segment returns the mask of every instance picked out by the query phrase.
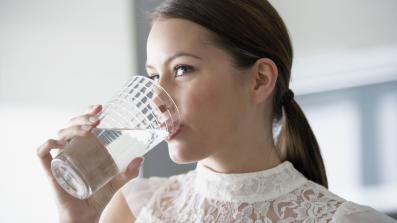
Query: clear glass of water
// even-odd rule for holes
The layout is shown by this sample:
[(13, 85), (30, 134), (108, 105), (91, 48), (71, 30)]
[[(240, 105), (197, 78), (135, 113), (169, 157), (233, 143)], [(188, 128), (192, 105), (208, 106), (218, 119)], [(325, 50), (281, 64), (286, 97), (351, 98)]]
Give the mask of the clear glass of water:
[(142, 76), (134, 76), (128, 84), (121, 90), (117, 96), (104, 106), (103, 111), (99, 114), (100, 124), (92, 132), (89, 136), (82, 137), (78, 136), (73, 138), (64, 148), (61, 153), (54, 158), (51, 164), (52, 173), (62, 188), (74, 197), (81, 199), (87, 198), (97, 191), (114, 177), (125, 169), (133, 158), (143, 155), (172, 134), (179, 128), (180, 120), (178, 108), (168, 93), (160, 86), (150, 79)]

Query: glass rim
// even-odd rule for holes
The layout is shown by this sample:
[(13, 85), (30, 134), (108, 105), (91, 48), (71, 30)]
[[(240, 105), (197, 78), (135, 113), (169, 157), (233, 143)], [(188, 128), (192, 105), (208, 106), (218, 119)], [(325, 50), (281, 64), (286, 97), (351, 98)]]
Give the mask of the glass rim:
[[(138, 82), (134, 84), (133, 82), (136, 80), (143, 80), (148, 81), (151, 86), (146, 87), (149, 88), (153, 88), (149, 91), (153, 91), (156, 87), (159, 91), (160, 89), (159, 97), (162, 93), (167, 99), (168, 97), (169, 102), (171, 102), (171, 109), (172, 105), (175, 109), (174, 113), (173, 111), (172, 113), (168, 107), (167, 110), (171, 118), (172, 123), (170, 126), (171, 128), (166, 127), (167, 133), (171, 134), (176, 131), (181, 124), (180, 122), (181, 118), (180, 117), (180, 113), (179, 109), (174, 100), (168, 92), (160, 85), (149, 77), (141, 75), (132, 75), (128, 80), (121, 88), (119, 91), (117, 91), (111, 99), (104, 104), (104, 109), (98, 114), (100, 119), (102, 119), (101, 116), (104, 115), (105, 110), (107, 110), (106, 107), (110, 106), (114, 101), (118, 101), (119, 99), (120, 94), (130, 88), (129, 87), (129, 86), (138, 85), (145, 85), (142, 83)], [(163, 98), (161, 97), (159, 98), (163, 101), (165, 100), (160, 98)], [(152, 122), (148, 120), (149, 124), (150, 123)], [(161, 123), (157, 123), (160, 125), (161, 127)]]
[(150, 78), (146, 76), (140, 75), (134, 75), (129, 79), (131, 80), (127, 83), (127, 87), (133, 80), (131, 79), (136, 78), (142, 78), (147, 80), (153, 84), (155, 86), (161, 89), (163, 93), (164, 91), (165, 93), (169, 99), (170, 99), (176, 110), (178, 121), (180, 121), (180, 113), (179, 109), (174, 100), (168, 92), (160, 85)]

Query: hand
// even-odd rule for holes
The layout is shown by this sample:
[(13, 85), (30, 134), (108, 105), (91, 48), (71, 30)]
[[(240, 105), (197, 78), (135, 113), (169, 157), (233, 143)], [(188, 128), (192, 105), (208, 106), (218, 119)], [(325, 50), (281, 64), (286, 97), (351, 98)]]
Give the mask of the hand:
[(80, 200), (70, 195), (65, 191), (61, 187), (51, 173), (51, 164), (52, 158), (50, 151), (54, 149), (62, 149), (66, 143), (76, 136), (88, 136), (91, 132), (92, 129), (99, 125), (100, 121), (97, 117), (97, 115), (103, 108), (99, 105), (95, 106), (92, 106), (86, 114), (71, 119), (70, 126), (59, 131), (58, 134), (59, 140), (51, 139), (48, 140), (37, 149), (37, 154), (42, 164), (48, 178), (55, 192), (56, 202), (58, 209), (60, 222), (85, 222), (89, 223), (98, 221), (104, 208), (118, 189), (119, 189), (130, 180), (137, 176), (139, 172), (139, 168), (143, 161), (143, 157), (138, 157), (131, 161), (126, 170), (126, 171), (118, 175), (90, 197), (84, 200)]

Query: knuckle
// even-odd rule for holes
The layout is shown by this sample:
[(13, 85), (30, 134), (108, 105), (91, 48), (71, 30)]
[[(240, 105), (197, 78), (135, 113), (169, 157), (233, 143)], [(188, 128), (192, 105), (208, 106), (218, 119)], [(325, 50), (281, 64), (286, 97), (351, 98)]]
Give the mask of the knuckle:
[(70, 138), (74, 136), (78, 133), (78, 126), (73, 126), (71, 127), (70, 127), (66, 129), (65, 130), (64, 135)]
[(75, 121), (76, 117), (74, 117), (68, 120), (70, 121), (67, 123), (71, 124)]
[(74, 126), (73, 129), (74, 132), (79, 133), (84, 132), (83, 126), (85, 125), (77, 125), (79, 126)]
[(90, 105), (86, 110), (85, 114), (86, 113), (88, 113), (92, 112), (95, 107), (95, 105)]
[(77, 135), (82, 136), (86, 136), (90, 135), (90, 131), (80, 130), (79, 134)]
[(83, 130), (81, 125), (77, 126), (74, 126), (72, 130), (72, 136), (77, 136), (75, 135), (79, 136), (83, 136), (85, 135), (87, 131)]
[(84, 124), (89, 122), (89, 119), (90, 115), (86, 114), (85, 115), (81, 115), (73, 118), (69, 121), (69, 123), (71, 126), (74, 125), (79, 125)]
[(89, 120), (89, 118), (92, 116), (87, 114), (80, 117), (84, 120), (84, 124), (89, 123), (90, 123)]
[(47, 142), (44, 143), (44, 147), (48, 148), (49, 146), (50, 148), (53, 142), (53, 140), (49, 139), (45, 141)]
[(76, 125), (76, 124), (79, 120), (81, 117), (82, 116), (78, 116), (74, 117), (69, 120), (69, 124), (72, 125)]
[(41, 157), (43, 156), (42, 151), (47, 149), (53, 146), (55, 142), (55, 140), (51, 139), (46, 140), (41, 146), (39, 146), (36, 150), (36, 152), (37, 156)]
[(60, 131), (59, 129), (57, 133), (58, 137), (60, 137), (64, 134), (65, 130), (66, 129), (60, 129)]

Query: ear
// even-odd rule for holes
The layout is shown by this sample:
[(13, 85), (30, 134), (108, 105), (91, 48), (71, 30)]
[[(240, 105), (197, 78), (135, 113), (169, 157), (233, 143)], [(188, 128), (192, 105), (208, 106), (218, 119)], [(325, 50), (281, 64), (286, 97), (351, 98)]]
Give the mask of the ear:
[(252, 98), (254, 103), (257, 104), (264, 102), (272, 93), (275, 87), (277, 81), (278, 73), (278, 69), (275, 63), (271, 59), (267, 58), (261, 58), (256, 61), (251, 70), (251, 77), (252, 83), (251, 88)]

